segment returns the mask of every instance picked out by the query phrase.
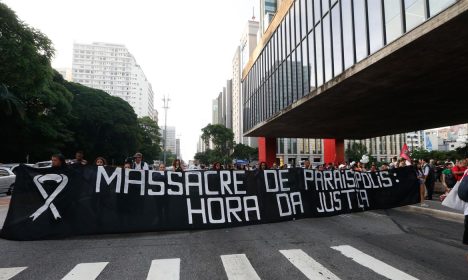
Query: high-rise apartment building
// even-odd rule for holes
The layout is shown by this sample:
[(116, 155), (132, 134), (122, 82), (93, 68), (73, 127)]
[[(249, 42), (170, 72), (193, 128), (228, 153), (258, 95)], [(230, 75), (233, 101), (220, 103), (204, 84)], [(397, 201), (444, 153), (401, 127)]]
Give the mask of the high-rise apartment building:
[(257, 34), (259, 30), (259, 22), (249, 20), (241, 37), (240, 44), (236, 49), (232, 62), (233, 75), (232, 80), (232, 127), (234, 135), (234, 140), (236, 143), (240, 143), (254, 147), (258, 147), (257, 138), (247, 137), (243, 137), (243, 126), (242, 128), (243, 120), (243, 104), (241, 78), (242, 69), (247, 63), (251, 54), (257, 45)]
[(242, 114), (241, 95), (240, 97), (241, 89), (241, 78), (240, 55), (240, 45), (236, 49), (232, 62), (232, 71), (233, 69), (232, 78), (232, 128), (234, 135), (234, 141), (237, 143), (242, 143)]
[(131, 105), (138, 117), (148, 116), (157, 122), (158, 118), (157, 112), (154, 108), (153, 91), (150, 83), (146, 77), (142, 69), (133, 56), (124, 45), (118, 44), (101, 43), (81, 44), (75, 43), (73, 47), (73, 53), (72, 76), (73, 81), (93, 88), (102, 90), (113, 96), (119, 97), (126, 101)]

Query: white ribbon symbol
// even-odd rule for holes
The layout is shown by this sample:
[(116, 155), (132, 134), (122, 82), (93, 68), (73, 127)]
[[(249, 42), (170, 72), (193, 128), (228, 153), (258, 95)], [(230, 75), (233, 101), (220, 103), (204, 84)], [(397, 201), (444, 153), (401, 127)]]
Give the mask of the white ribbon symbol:
[[(59, 193), (64, 189), (68, 182), (68, 178), (65, 174), (58, 175), (60, 174), (48, 174), (44, 175), (38, 175), (33, 178), (33, 180), (39, 191), (43, 197), (46, 200), (43, 206), (42, 206), (34, 213), (29, 217), (33, 218), (33, 221), (39, 217), (43, 212), (50, 208), (56, 220), (61, 217), (58, 211), (55, 206), (52, 202)], [(44, 189), (42, 185), (45, 181), (54, 181), (61, 184), (59, 185), (50, 196), (47, 193)]]

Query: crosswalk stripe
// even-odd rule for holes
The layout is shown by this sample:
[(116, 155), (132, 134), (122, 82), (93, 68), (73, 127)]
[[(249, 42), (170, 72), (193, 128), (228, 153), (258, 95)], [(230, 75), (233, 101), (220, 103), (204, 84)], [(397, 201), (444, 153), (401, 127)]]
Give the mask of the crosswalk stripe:
[(96, 263), (81, 263), (76, 265), (62, 280), (92, 280), (97, 278), (98, 276), (106, 266), (109, 262), (98, 262)]
[(293, 249), (291, 250), (280, 250), (281, 255), (282, 254), (298, 269), (309, 279), (319, 279), (336, 280), (341, 279), (335, 275), (319, 263), (309, 256), (303, 251), (299, 249)]
[(228, 278), (230, 280), (260, 280), (260, 278), (252, 266), (245, 254), (233, 254), (231, 255), (221, 255), (222, 262)]
[(12, 267), (10, 268), (0, 268), (0, 280), (7, 280), (13, 277), (18, 274), (22, 271), (26, 269), (28, 267)]
[(167, 280), (178, 280), (180, 277), (180, 258), (176, 258), (172, 259), (160, 259), (152, 260), (151, 266), (146, 279), (149, 280), (158, 280), (162, 279)]
[(339, 246), (335, 246), (330, 248), (341, 252), (342, 254), (363, 266), (364, 266), (385, 277), (392, 280), (418, 280), (418, 279), (383, 262), (373, 257), (368, 255), (353, 247), (348, 245), (343, 245)]

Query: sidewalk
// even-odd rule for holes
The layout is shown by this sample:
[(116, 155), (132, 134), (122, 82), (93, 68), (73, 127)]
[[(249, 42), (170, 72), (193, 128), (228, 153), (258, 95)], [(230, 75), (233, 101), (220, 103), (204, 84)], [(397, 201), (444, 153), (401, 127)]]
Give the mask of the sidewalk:
[(434, 194), (433, 200), (429, 201), (427, 200), (424, 202), (430, 206), (426, 207), (421, 207), (419, 203), (414, 205), (404, 206), (405, 207), (395, 208), (398, 210), (411, 212), (425, 214), (433, 216), (440, 219), (448, 220), (461, 223), (464, 223), (464, 215), (462, 211), (455, 210), (451, 208), (446, 207), (442, 205), (439, 199), (439, 194)]

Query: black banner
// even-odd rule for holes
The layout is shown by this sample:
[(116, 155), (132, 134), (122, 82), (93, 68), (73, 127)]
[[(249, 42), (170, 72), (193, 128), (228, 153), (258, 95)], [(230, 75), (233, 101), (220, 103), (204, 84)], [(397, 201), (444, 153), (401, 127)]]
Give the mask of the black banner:
[(116, 233), (171, 230), (185, 230), (215, 228), (274, 222), (311, 217), (321, 217), (375, 209), (386, 209), (419, 202), (419, 182), (412, 167), (408, 167), (379, 172), (356, 172), (349, 170), (323, 171), (300, 169), (254, 171), (196, 171), (176, 172), (144, 171), (107, 167), (82, 167), (58, 169), (37, 169), (21, 165), (17, 170), (16, 182), (8, 214), (1, 233), (2, 238), (17, 240), (31, 240), (57, 238), (83, 234)]

